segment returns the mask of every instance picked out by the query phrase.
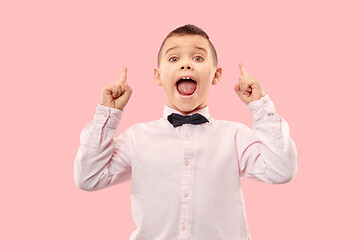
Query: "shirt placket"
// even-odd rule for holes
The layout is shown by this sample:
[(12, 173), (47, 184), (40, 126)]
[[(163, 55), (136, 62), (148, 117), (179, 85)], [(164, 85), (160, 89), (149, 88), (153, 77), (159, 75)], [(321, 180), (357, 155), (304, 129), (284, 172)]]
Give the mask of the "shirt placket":
[(181, 194), (180, 217), (180, 224), (179, 229), (180, 227), (179, 233), (180, 231), (179, 238), (180, 240), (189, 239), (189, 215), (190, 211), (191, 179), (191, 171), (192, 149), (192, 140), (189, 131), (191, 127), (190, 125), (183, 125), (180, 129), (180, 134), (184, 142), (184, 153), (182, 158), (181, 177), (182, 178), (181, 183)]

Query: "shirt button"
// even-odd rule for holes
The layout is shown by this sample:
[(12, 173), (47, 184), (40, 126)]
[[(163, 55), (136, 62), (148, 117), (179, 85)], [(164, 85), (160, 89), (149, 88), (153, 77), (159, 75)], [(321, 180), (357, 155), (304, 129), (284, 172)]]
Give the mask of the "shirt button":
[(186, 228), (187, 228), (185, 224), (182, 224), (181, 228), (182, 230), (186, 230)]
[(188, 141), (190, 140), (190, 137), (186, 135), (184, 138), (187, 142)]
[(190, 162), (187, 158), (185, 161), (184, 159), (184, 163), (187, 167), (190, 163)]
[(186, 191), (184, 194), (184, 197), (188, 197), (189, 195), (188, 191), (187, 193)]

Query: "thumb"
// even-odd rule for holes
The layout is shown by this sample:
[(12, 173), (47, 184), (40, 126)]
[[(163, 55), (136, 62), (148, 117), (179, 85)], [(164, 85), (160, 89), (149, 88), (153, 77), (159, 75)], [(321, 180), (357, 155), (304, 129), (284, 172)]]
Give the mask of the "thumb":
[(126, 98), (126, 99), (130, 98), (130, 97), (132, 93), (132, 89), (125, 81), (124, 88), (125, 92), (124, 93), (124, 98)]
[(237, 94), (240, 90), (240, 86), (239, 82), (237, 82), (234, 87), (234, 89), (236, 92)]
[(237, 82), (234, 87), (234, 89), (236, 93), (239, 97), (244, 103), (248, 103), (248, 94), (247, 94), (243, 91), (240, 89), (240, 84), (241, 83)]
[(124, 92), (120, 97), (115, 100), (115, 108), (122, 110), (124, 109), (124, 108), (127, 104), (132, 93), (132, 90), (130, 86), (125, 83), (124, 86)]

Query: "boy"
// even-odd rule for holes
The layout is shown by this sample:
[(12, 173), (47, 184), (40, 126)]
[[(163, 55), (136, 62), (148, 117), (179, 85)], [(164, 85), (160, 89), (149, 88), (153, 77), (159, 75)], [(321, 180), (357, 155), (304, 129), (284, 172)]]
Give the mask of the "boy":
[(170, 240), (181, 239), (204, 240), (240, 240), (251, 239), (248, 229), (240, 180), (242, 176), (260, 181), (277, 184), (288, 182), (295, 176), (297, 169), (297, 154), (295, 145), (290, 136), (287, 122), (276, 113), (273, 103), (263, 90), (258, 80), (248, 74), (243, 64), (239, 63), (241, 75), (234, 88), (241, 100), (247, 104), (254, 116), (253, 130), (240, 123), (212, 119), (209, 114), (207, 99), (210, 87), (218, 83), (222, 74), (222, 68), (218, 67), (216, 51), (205, 32), (193, 25), (185, 25), (174, 30), (165, 39), (158, 53), (158, 67), (154, 69), (154, 78), (156, 83), (164, 88), (169, 103), (164, 108), (163, 117), (158, 120), (131, 126), (117, 138), (113, 138), (125, 107), (133, 91), (127, 83), (126, 68), (123, 68), (120, 80), (103, 88), (101, 102), (98, 106), (93, 120), (81, 131), (81, 143), (74, 165), (76, 185), (81, 189), (91, 191), (115, 185), (131, 179), (131, 196), (133, 219), (138, 228), (131, 235), (130, 240)]

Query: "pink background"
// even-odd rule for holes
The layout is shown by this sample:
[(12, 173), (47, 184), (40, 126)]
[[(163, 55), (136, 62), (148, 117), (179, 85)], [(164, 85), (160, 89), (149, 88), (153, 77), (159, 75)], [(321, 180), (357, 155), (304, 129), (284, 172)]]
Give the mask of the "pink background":
[(355, 1), (243, 1), (125, 1), (1, 1), (0, 9), (1, 147), (1, 170), (0, 239), (128, 239), (135, 226), (131, 217), (130, 182), (96, 192), (82, 191), (75, 186), (73, 179), (73, 164), (79, 145), (80, 131), (93, 117), (103, 87), (119, 78), (122, 66), (128, 66), (128, 81), (133, 89), (133, 94), (126, 108), (116, 136), (132, 124), (160, 118), (166, 101), (162, 88), (155, 85), (153, 75), (158, 49), (166, 34), (178, 26), (191, 23), (203, 28), (209, 35), (218, 52), (219, 65), (223, 67), (223, 78), (219, 85), (212, 88), (208, 103), (213, 118), (239, 121), (251, 126), (253, 117), (232, 89), (239, 76), (238, 62), (242, 60), (250, 75), (259, 78), (266, 92), (273, 99), (277, 110), (289, 123), (292, 137), (298, 148), (298, 174), (292, 182), (282, 185), (271, 185), (246, 179), (242, 180), (249, 226), (253, 239), (359, 239), (359, 171), (359, 101), (355, 94), (359, 92), (359, 4)]

